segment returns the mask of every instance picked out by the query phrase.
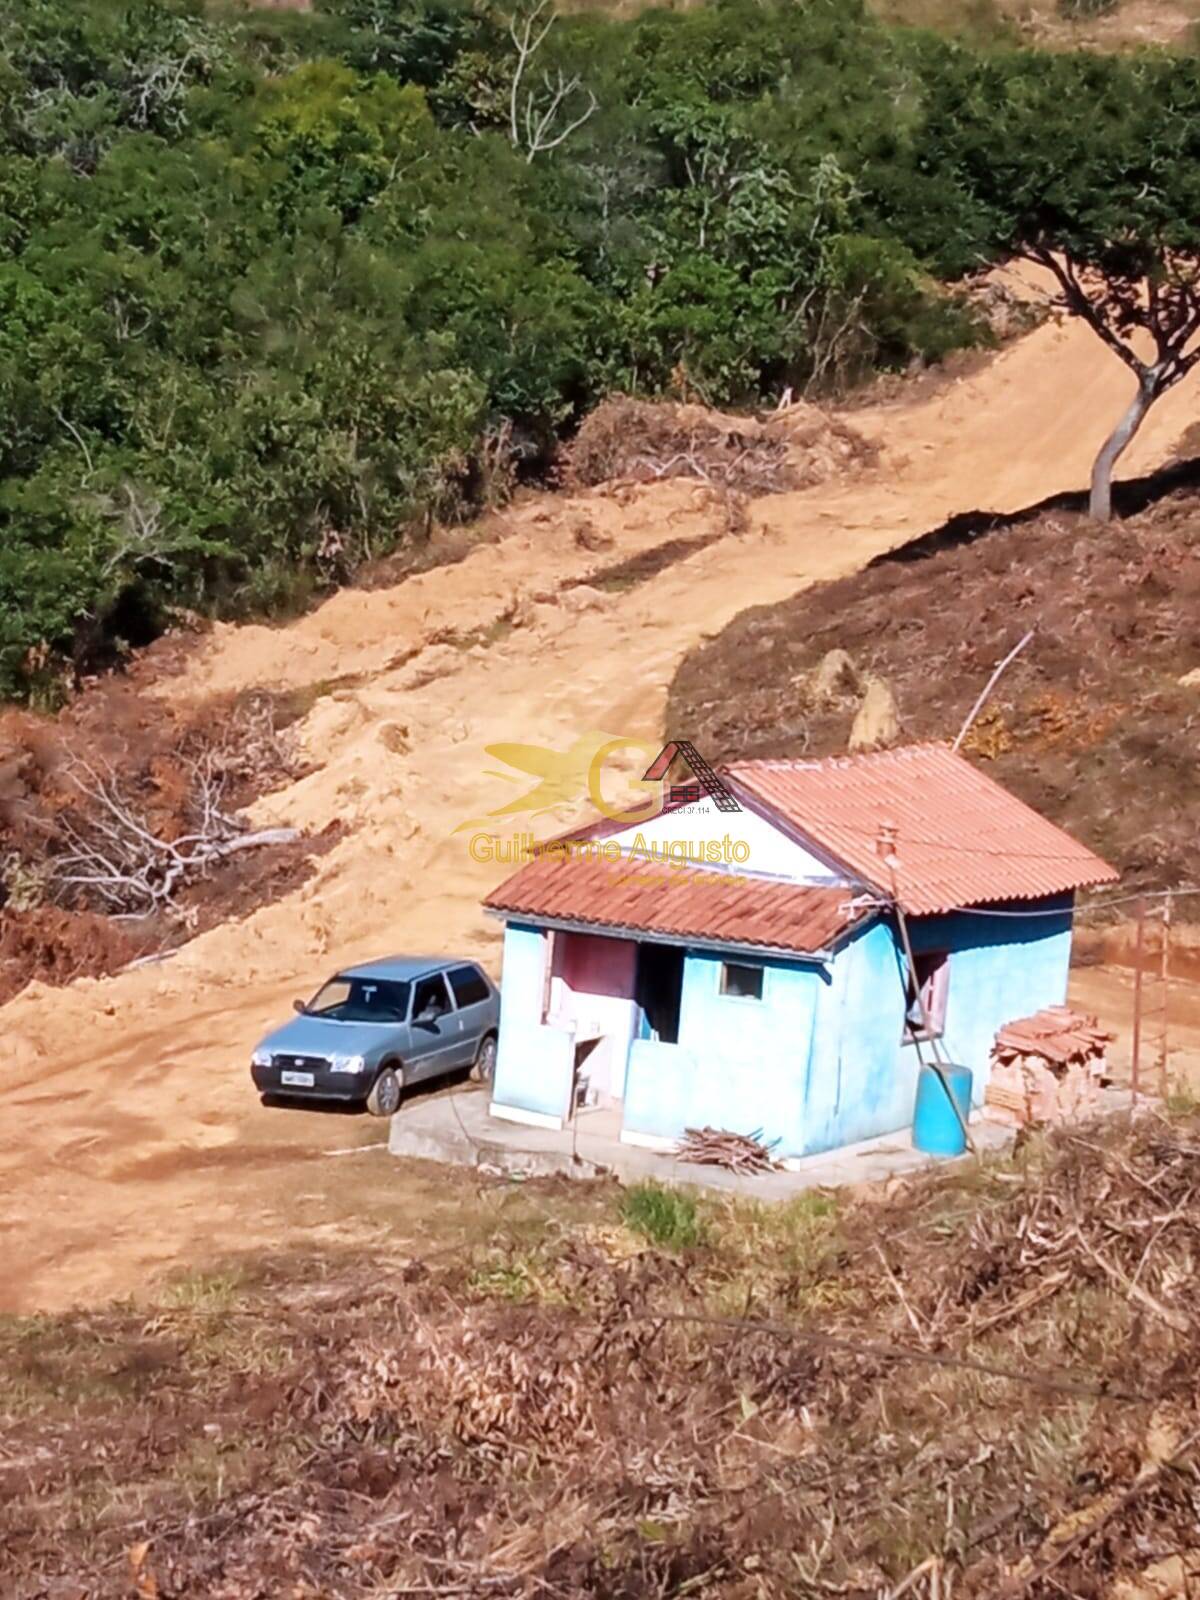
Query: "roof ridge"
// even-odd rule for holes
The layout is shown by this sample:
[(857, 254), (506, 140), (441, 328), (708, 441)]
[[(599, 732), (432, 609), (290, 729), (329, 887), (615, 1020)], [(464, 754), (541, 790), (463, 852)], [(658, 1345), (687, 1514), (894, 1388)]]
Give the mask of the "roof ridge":
[(904, 758), (915, 754), (937, 751), (952, 755), (967, 764), (972, 765), (946, 740), (927, 739), (883, 749), (840, 754), (823, 757), (795, 757), (751, 758), (723, 763), (717, 770), (732, 773), (749, 769), (766, 770), (809, 770), (862, 765)]

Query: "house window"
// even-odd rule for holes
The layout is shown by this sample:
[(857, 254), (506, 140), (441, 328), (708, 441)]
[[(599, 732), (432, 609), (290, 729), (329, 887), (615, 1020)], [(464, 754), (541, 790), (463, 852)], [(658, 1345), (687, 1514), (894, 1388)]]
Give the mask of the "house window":
[(912, 1042), (940, 1037), (944, 1033), (949, 977), (949, 953), (942, 950), (914, 954), (915, 973), (910, 973), (903, 1039)]
[(760, 966), (726, 962), (721, 965), (720, 993), (725, 996), (758, 1000), (762, 999), (763, 991), (764, 969)]

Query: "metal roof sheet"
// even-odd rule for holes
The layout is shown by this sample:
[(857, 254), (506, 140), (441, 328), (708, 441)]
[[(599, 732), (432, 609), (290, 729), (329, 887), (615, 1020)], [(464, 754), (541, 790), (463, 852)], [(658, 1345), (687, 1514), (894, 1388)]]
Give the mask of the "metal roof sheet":
[(815, 887), (703, 867), (679, 867), (624, 858), (618, 862), (597, 856), (542, 855), (515, 873), (490, 894), (483, 904), (494, 910), (548, 920), (658, 934), (663, 936), (808, 953), (823, 951), (863, 914), (849, 907), (850, 893), (844, 888)]
[[(1119, 874), (1101, 858), (1027, 806), (947, 745), (924, 744), (868, 754), (815, 761), (764, 760), (735, 763), (724, 770), (735, 793), (773, 814), (867, 884), (889, 896), (895, 893), (906, 913), (929, 914), (999, 902), (1029, 900), (1117, 881)], [(887, 833), (891, 829), (895, 869), (888, 865)]]

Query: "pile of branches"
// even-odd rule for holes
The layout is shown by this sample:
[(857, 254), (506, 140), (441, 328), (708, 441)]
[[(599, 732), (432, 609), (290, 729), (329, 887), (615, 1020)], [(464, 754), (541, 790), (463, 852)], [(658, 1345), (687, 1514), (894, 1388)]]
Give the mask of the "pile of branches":
[(140, 917), (177, 909), (179, 891), (219, 862), (243, 850), (294, 842), (300, 835), (295, 828), (252, 829), (226, 806), (227, 775), (214, 751), (188, 762), (184, 772), (186, 823), (181, 831), (158, 829), (112, 769), (98, 769), (79, 757), (68, 764), (65, 775), (79, 799), (59, 816), (59, 849), (51, 861), (50, 882), (62, 898), (100, 907), (114, 917)]
[(707, 1126), (703, 1128), (688, 1128), (677, 1144), (677, 1152), (681, 1160), (695, 1164), (718, 1167), (740, 1174), (755, 1174), (778, 1170), (780, 1165), (771, 1154), (777, 1140), (769, 1144), (762, 1142), (760, 1129), (748, 1136)]
[(750, 494), (769, 494), (796, 487), (788, 459), (788, 441), (783, 434), (772, 434), (750, 418), (734, 418), (696, 406), (646, 402), (620, 397), (605, 401), (585, 419), (568, 453), (566, 480), (571, 487), (584, 487), (619, 481), (645, 483), (680, 477), (695, 479), (722, 490)]
[(291, 828), (256, 829), (247, 822), (243, 809), (255, 797), (292, 775), (296, 767), (289, 733), (280, 728), (273, 700), (255, 696), (184, 723), (165, 712), (158, 720), (128, 716), (105, 723), (102, 701), (88, 717), (86, 707), (24, 743), (14, 740), (15, 791), (2, 812), (13, 847), (0, 864), (13, 910), (35, 911), (44, 906), (123, 919), (180, 915), (184, 891), (228, 858), (257, 847), (293, 843), (299, 834)]
[[(1169, 1332), (1200, 1340), (1200, 1311), (1195, 1290), (1200, 1257), (1200, 1141), (1177, 1137), (1166, 1124), (1148, 1123), (1127, 1151), (1086, 1131), (1063, 1129), (1056, 1136), (1055, 1182), (1023, 1185), (1007, 1206), (977, 1210), (947, 1245), (947, 1260), (935, 1283), (926, 1276), (909, 1301), (922, 1341), (932, 1345), (1020, 1324), (1034, 1308), (1101, 1290), (1124, 1303), (1143, 1341)], [(896, 1270), (916, 1276), (900, 1254)]]
[(653, 403), (619, 397), (605, 401), (585, 419), (568, 453), (565, 480), (573, 488), (620, 482), (648, 483), (671, 478), (687, 478), (708, 484), (720, 493), (756, 497), (814, 485), (872, 457), (872, 448), (851, 427), (800, 401), (764, 419), (734, 416), (693, 404)]

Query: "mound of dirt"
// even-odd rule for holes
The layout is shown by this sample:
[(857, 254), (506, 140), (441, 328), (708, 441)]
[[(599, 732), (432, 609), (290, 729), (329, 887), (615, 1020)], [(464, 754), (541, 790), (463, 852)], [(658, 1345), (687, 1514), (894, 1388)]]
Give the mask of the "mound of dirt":
[(116, 972), (147, 950), (152, 941), (144, 932), (140, 938), (109, 917), (87, 912), (73, 912), (49, 905), (30, 909), (0, 912), (0, 1005), (10, 999), (33, 979), (53, 986), (68, 983), (81, 976), (102, 976)]
[(622, 397), (605, 401), (586, 418), (567, 454), (565, 480), (573, 487), (588, 487), (616, 481), (652, 482), (672, 477), (692, 477), (731, 492), (760, 495), (814, 486), (874, 461), (877, 449), (851, 427), (805, 402), (796, 402), (762, 419), (727, 414), (693, 404), (643, 401)]
[(817, 685), (820, 663), (834, 649), (848, 652), (858, 676), (882, 679), (897, 698), (901, 740), (954, 738), (994, 667), (1031, 628), (1036, 635), (1003, 677), (963, 747), (997, 779), (1122, 868), (1125, 888), (1174, 886), (1195, 879), (1195, 799), (1200, 781), (1200, 686), (1184, 680), (1200, 663), (1200, 498), (1192, 493), (1174, 495), (1136, 517), (1103, 528), (1079, 516), (1051, 515), (921, 557), (902, 552), (850, 577), (803, 591), (780, 605), (749, 610), (685, 659), (672, 685), (667, 727), (694, 740), (710, 759), (844, 753), (862, 696), (852, 688), (829, 694)]

